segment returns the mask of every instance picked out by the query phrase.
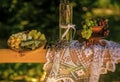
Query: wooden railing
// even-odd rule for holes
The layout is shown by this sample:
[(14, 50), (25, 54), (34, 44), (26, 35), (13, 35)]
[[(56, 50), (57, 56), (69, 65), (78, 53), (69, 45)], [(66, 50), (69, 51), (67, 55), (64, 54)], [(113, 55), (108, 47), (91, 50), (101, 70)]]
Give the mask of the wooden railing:
[(41, 47), (37, 49), (36, 50), (23, 52), (19, 52), (9, 49), (0, 49), (0, 63), (45, 63), (46, 61), (45, 54), (46, 56), (46, 49), (43, 49), (43, 47)]
[[(28, 51), (20, 53), (10, 49), (0, 49), (0, 63), (45, 63), (46, 61), (46, 52), (47, 50), (42, 48), (45, 46), (41, 47), (37, 49), (32, 51)], [(119, 62), (120, 64), (120, 59)]]

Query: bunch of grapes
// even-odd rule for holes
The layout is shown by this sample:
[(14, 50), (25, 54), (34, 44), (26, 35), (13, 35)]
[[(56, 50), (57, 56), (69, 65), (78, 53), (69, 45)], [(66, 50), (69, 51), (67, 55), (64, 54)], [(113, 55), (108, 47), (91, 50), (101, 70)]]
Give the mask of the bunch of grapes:
[(99, 26), (103, 26), (103, 28), (108, 28), (108, 19), (104, 17), (96, 19), (97, 21), (97, 25)]
[(30, 30), (32, 31), (27, 31), (14, 34), (12, 34), (8, 40), (8, 46), (10, 46), (10, 48), (11, 48), (18, 51), (29, 50), (27, 49), (33, 50), (39, 47), (45, 42), (46, 42), (46, 40), (45, 35), (40, 32), (36, 30)]
[(92, 33), (92, 29), (90, 28), (88, 29), (87, 27), (85, 30), (84, 28), (81, 32), (82, 37), (86, 39), (89, 39), (91, 37)]
[(43, 34), (39, 31), (35, 30), (31, 30), (28, 34), (28, 39), (39, 40), (45, 40), (46, 39), (44, 34)]
[(89, 39), (92, 35), (93, 31), (92, 28), (96, 26), (103, 26), (101, 27), (103, 31), (107, 29), (108, 27), (108, 19), (107, 19), (104, 17), (96, 19), (87, 19), (82, 23), (83, 27), (81, 32), (82, 38), (87, 39)]
[(102, 28), (101, 36), (105, 37), (109, 35), (108, 24), (108, 19), (104, 17), (103, 17), (100, 19), (101, 18), (97, 19), (97, 22), (98, 26), (102, 26), (103, 30)]
[(92, 33), (92, 28), (93, 26), (97, 26), (97, 21), (96, 20), (86, 19), (84, 23), (83, 21), (83, 28), (81, 32), (82, 37), (86, 39), (89, 39), (91, 37)]

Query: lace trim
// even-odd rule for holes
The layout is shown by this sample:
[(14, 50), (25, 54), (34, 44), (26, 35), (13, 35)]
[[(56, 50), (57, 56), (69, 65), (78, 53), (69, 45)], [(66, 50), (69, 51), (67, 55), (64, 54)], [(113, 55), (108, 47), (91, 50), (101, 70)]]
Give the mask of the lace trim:
[(55, 50), (49, 49), (48, 50), (46, 55), (47, 61), (43, 68), (47, 73), (47, 75), (46, 82), (59, 82), (57, 81), (62, 80), (62, 82), (94, 82), (98, 82), (100, 74), (106, 74), (108, 70), (114, 72), (115, 70), (115, 65), (120, 58), (120, 44), (116, 43), (112, 41), (103, 40), (99, 40), (102, 42), (103, 41), (107, 44), (104, 46), (99, 45), (101, 44), (92, 45), (86, 48), (84, 45), (84, 43), (79, 43), (79, 42), (75, 40), (70, 42), (69, 45), (67, 45), (60, 49)]

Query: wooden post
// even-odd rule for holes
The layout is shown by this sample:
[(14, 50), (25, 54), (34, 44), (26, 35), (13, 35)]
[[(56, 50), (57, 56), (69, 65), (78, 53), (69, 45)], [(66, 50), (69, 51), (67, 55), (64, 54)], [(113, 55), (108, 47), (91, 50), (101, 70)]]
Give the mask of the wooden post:
[[(68, 28), (68, 23), (70, 25), (72, 24), (72, 6), (71, 3), (69, 3), (69, 1), (66, 0), (60, 0), (60, 6), (59, 6), (59, 37), (60, 37), (60, 40), (63, 40), (64, 39), (68, 41), (72, 40), (72, 29), (70, 29)], [(65, 36), (63, 37), (63, 35), (65, 33)], [(69, 31), (67, 32), (67, 30)], [(68, 29), (69, 29), (69, 30)]]

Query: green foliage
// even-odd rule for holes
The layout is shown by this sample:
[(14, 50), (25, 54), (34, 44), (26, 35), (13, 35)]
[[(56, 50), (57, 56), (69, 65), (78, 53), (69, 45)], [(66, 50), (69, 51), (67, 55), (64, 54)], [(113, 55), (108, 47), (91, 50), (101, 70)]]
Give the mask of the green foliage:
[(119, 76), (120, 78), (120, 63), (118, 64), (116, 64), (116, 68), (115, 72), (110, 72), (109, 70), (107, 74), (100, 75), (100, 77), (99, 82), (119, 82), (120, 80)]
[[(38, 1), (40, 0), (32, 0), (34, 1), (30, 0), (31, 1), (25, 0), (7, 0), (5, 1), (0, 1), (1, 2), (0, 9), (1, 14), (0, 21), (0, 38), (3, 39), (8, 39), (9, 36), (14, 33), (26, 30), (36, 29), (42, 31), (46, 35), (48, 40), (55, 39), (56, 36), (52, 36), (52, 35), (56, 35), (58, 31), (58, 10), (59, 12), (57, 5), (58, 7), (58, 2), (52, 1), (48, 2), (50, 3), (48, 4), (47, 5), (48, 1), (42, 0)], [(48, 37), (51, 36), (53, 37)], [(3, 32), (4, 30), (4, 34)], [(58, 38), (58, 35), (57, 36)]]
[(35, 64), (29, 63), (13, 63), (9, 64), (5, 63), (7, 64), (0, 64), (0, 74), (1, 78), (0, 76), (0, 82), (2, 81), (6, 82), (10, 81), (11, 82), (16, 82), (14, 81), (18, 82), (20, 80), (24, 80), (21, 82), (29, 82), (27, 81), (28, 79), (29, 78), (34, 78), (39, 79), (41, 76), (43, 72), (43, 68), (42, 70), (43, 64), (39, 64), (33, 63)]
[[(22, 31), (34, 29), (40, 30), (41, 32), (45, 33), (48, 42), (51, 42), (56, 40), (59, 36), (59, 0), (53, 1), (55, 0), (50, 1), (44, 0), (1, 0), (0, 3), (0, 14), (1, 12), (0, 21), (0, 40), (7, 40), (11, 34), (16, 33)], [(111, 23), (110, 26), (109, 26), (112, 31), (109, 38), (107, 39), (112, 40), (119, 42), (118, 41), (120, 40), (119, 37), (120, 36), (114, 37), (113, 37), (115, 34), (117, 29), (117, 31), (119, 31), (119, 23), (116, 23), (120, 21), (120, 5), (119, 7), (120, 1), (114, 0), (106, 0), (108, 1), (100, 0), (69, 0), (72, 2), (73, 8), (73, 22), (76, 26), (77, 29), (81, 29), (81, 21), (87, 18), (92, 18), (100, 16), (105, 16), (109, 19), (110, 22), (114, 22), (115, 23)], [(4, 45), (0, 47), (8, 47), (6, 46), (8, 45), (4, 46)], [(115, 31), (113, 31), (114, 29)], [(118, 34), (118, 32), (116, 33)]]

